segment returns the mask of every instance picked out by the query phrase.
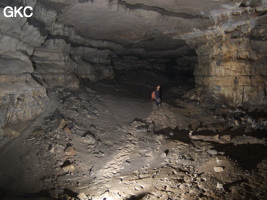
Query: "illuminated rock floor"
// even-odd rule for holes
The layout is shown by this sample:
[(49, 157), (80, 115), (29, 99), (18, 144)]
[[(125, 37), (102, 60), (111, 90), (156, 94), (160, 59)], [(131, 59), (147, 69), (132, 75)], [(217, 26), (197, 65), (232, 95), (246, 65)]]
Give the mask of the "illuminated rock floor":
[(254, 124), (248, 121), (241, 121), (245, 111), (230, 109), (223, 105), (212, 105), (184, 99), (177, 100), (175, 106), (163, 103), (161, 109), (157, 110), (149, 98), (142, 98), (119, 85), (98, 83), (80, 87), (80, 89), (75, 91), (60, 88), (49, 91), (50, 101), (44, 114), (31, 123), (21, 136), (5, 146), (1, 152), (0, 176), (1, 182), (1, 198), (6, 200), (17, 199), (78, 199), (83, 200), (90, 199), (94, 200), (151, 199), (177, 200), (210, 199), (265, 199), (267, 186), (267, 175), (266, 128), (264, 121), (256, 123), (254, 116), (249, 115)]

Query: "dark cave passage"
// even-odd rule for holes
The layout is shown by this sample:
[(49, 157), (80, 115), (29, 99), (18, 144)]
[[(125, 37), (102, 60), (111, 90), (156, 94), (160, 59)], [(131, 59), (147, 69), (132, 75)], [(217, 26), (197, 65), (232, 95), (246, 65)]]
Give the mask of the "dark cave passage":
[(195, 68), (196, 62), (188, 63), (184, 66), (179, 64), (182, 60), (178, 63), (171, 61), (166, 63), (163, 67), (159, 69), (141, 68), (125, 70), (115, 70), (115, 82), (119, 87), (129, 91), (138, 96), (145, 99), (149, 99), (152, 91), (159, 85), (161, 86), (161, 95), (162, 101), (172, 104), (176, 99), (180, 98), (187, 92), (195, 88), (195, 82), (193, 73)]

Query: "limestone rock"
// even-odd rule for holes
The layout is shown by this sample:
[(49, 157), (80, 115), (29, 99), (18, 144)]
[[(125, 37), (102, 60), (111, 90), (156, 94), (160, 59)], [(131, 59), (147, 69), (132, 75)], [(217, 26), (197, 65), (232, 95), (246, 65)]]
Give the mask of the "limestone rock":
[(244, 135), (242, 136), (238, 136), (234, 137), (231, 141), (232, 142), (235, 144), (260, 144), (267, 145), (267, 142), (265, 138), (260, 139), (252, 136), (248, 136)]
[(4, 136), (4, 132), (2, 128), (0, 128), (0, 140), (2, 140)]
[(223, 186), (223, 184), (219, 183), (218, 182), (216, 186), (218, 190), (219, 189), (224, 189)]
[(215, 150), (213, 150), (209, 149), (208, 151), (207, 149), (207, 153), (211, 154), (212, 155), (217, 155), (219, 153)]
[(77, 197), (80, 199), (78, 200), (89, 200), (89, 199), (84, 193), (80, 193)]
[(227, 142), (231, 142), (231, 136), (229, 135), (222, 135), (222, 137), (221, 135), (219, 139), (222, 140), (226, 141)]
[(96, 143), (96, 139), (93, 135), (87, 134), (86, 134), (78, 139), (80, 140), (80, 141), (87, 144), (92, 145)]
[(24, 46), (25, 49), (28, 46), (36, 47), (40, 45), (44, 42), (45, 37), (41, 36), (40, 32), (39, 32), (38, 28), (35, 27), (31, 25), (27, 22), (27, 18), (20, 17), (16, 17), (8, 18), (3, 15), (3, 8), (0, 8), (0, 25), (1, 33), (11, 38), (11, 43), (1, 43), (0, 48), (0, 54), (2, 48), (8, 48), (13, 47), (12, 42), (13, 41), (17, 40), (20, 44), (20, 46)]
[(70, 135), (68, 134), (72, 134), (72, 132), (69, 127), (66, 126), (63, 130), (64, 133)]
[(239, 124), (238, 120), (234, 120), (234, 125), (237, 127), (239, 127), (240, 124)]
[(0, 125), (5, 125), (3, 124), (9, 123), (24, 122), (32, 119), (38, 115), (43, 112), (43, 104), (47, 99), (46, 89), (34, 80), (29, 74), (25, 75), (16, 76), (16, 80), (12, 75), (0, 75), (1, 79), (0, 80), (0, 91), (1, 89), (0, 98), (0, 106), (5, 111), (1, 113), (2, 116), (0, 120)]
[(32, 134), (33, 136), (37, 136), (43, 133), (43, 130), (41, 126), (37, 126), (33, 128)]
[[(258, 57), (253, 58), (254, 62), (243, 62), (239, 60), (240, 58), (244, 59), (248, 58), (252, 59), (251, 56), (254, 55), (256, 50), (261, 49), (267, 49), (263, 47), (266, 44), (259, 42), (263, 46), (257, 47), (258, 43), (253, 43), (246, 39), (230, 39), (231, 32), (225, 37), (226, 41), (217, 42), (212, 44), (213, 48), (209, 49), (208, 44), (201, 45), (198, 49), (197, 52), (200, 57), (200, 61), (195, 71), (197, 85), (204, 86), (209, 90), (211, 90), (217, 98), (223, 98), (228, 101), (229, 104), (236, 106), (243, 105), (243, 103), (247, 103), (255, 105), (261, 105), (266, 101), (266, 97), (262, 95), (263, 89), (262, 85), (266, 85), (266, 81), (262, 79), (261, 74), (265, 76), (267, 72), (263, 70), (262, 62), (264, 62), (262, 58)], [(212, 62), (211, 57), (218, 58)], [(257, 66), (252, 72), (253, 65)], [(265, 54), (262, 50), (261, 54)]]
[(40, 46), (46, 38), (40, 34), (39, 29), (29, 24), (27, 18), (19, 17), (8, 18), (3, 15), (3, 8), (0, 8), (0, 28), (1, 29), (0, 40), (0, 107), (3, 111), (0, 115), (0, 126), (3, 126), (9, 123), (25, 122), (32, 119), (43, 112), (43, 103), (47, 100), (46, 89), (34, 79), (31, 75), (34, 71), (34, 70), (30, 57), (33, 53), (34, 48)]
[(50, 153), (53, 153), (51, 154), (55, 153), (55, 149), (54, 145), (52, 145), (50, 144), (48, 149)]
[(31, 62), (29, 58), (29, 57), (22, 53), (17, 51), (12, 51), (1, 55), (0, 64), (0, 74), (5, 75), (12, 75), (10, 74), (19, 75), (25, 73), (32, 73), (33, 71), (32, 63)]
[(35, 12), (32, 13), (34, 13), (33, 17), (42, 22), (46, 25), (47, 29), (52, 26), (55, 21), (57, 16), (57, 12), (54, 10), (45, 8), (45, 7), (38, 2), (37, 3), (35, 7)]
[(66, 155), (71, 156), (76, 156), (76, 154), (77, 154), (75, 149), (71, 146), (70, 146), (66, 148), (64, 152), (65, 152)]
[(64, 166), (63, 165), (62, 170), (65, 172), (73, 172), (75, 169), (74, 165), (72, 164)]
[(76, 78), (73, 72), (77, 65), (69, 56), (70, 52), (70, 46), (62, 39), (49, 39), (41, 46), (35, 49), (33, 56), (34, 61), (36, 66), (36, 71), (40, 74), (50, 87), (59, 86), (68, 86), (73, 88), (77, 88), (80, 82)]
[(65, 126), (66, 126), (68, 122), (64, 119), (61, 119), (59, 122), (59, 124), (57, 130), (58, 131), (62, 131)]
[(224, 168), (222, 167), (214, 167), (214, 171), (217, 172), (223, 172), (224, 170)]
[(166, 158), (167, 156), (165, 152), (161, 154), (160, 157), (162, 158)]

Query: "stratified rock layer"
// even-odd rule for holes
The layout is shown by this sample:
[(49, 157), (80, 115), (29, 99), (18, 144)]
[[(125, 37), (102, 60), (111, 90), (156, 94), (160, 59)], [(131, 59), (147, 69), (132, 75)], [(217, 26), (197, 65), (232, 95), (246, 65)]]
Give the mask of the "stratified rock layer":
[[(267, 54), (266, 50), (267, 46), (265, 25), (266, 27), (267, 18), (263, 16), (253, 18), (249, 15), (243, 23), (233, 27), (225, 24), (220, 26), (212, 32), (207, 32), (191, 41), (195, 45), (198, 56), (199, 63), (195, 70), (194, 74), (196, 78), (196, 82), (199, 87), (205, 88), (207, 92), (220, 99), (225, 101), (231, 105), (236, 106), (244, 106), (253, 105), (257, 106), (266, 104), (267, 100), (267, 89), (266, 91), (267, 82), (266, 75), (267, 77), (266, 58)], [(260, 15), (257, 12), (253, 15)]]

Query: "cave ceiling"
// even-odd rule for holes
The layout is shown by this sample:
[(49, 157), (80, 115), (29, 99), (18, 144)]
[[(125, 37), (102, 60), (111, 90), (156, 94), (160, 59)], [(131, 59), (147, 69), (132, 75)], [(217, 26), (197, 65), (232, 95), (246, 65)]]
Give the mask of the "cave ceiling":
[(154, 51), (175, 51), (174, 55), (185, 54), (191, 54), (192, 52), (181, 37), (196, 30), (204, 30), (214, 25), (214, 21), (209, 17), (217, 10), (221, 10), (237, 6), (238, 2), (227, 0), (174, 0), (100, 0), (83, 1), (70, 1), (68, 6), (63, 9), (57, 18), (57, 22), (75, 28), (80, 35), (87, 38), (110, 41), (122, 45), (128, 49), (141, 49), (149, 52)]
[[(0, 8), (7, 6), (29, 5), (34, 7), (33, 17), (27, 19), (28, 22), (40, 31), (41, 35), (45, 38), (62, 38), (74, 47), (80, 46), (99, 49), (110, 49), (115, 55), (132, 56), (147, 58), (169, 57), (174, 58), (185, 56), (196, 56), (195, 47), (189, 45), (188, 38), (195, 40), (199, 34), (217, 29), (225, 25), (229, 26), (241, 20), (242, 16), (248, 17), (249, 13), (242, 5), (252, 2), (261, 2), (261, 0), (248, 1), (236, 0), (163, 0), (16, 0), (12, 1), (6, 0), (0, 0)], [(20, 19), (4, 19), (3, 17), (4, 22), (9, 23)]]

